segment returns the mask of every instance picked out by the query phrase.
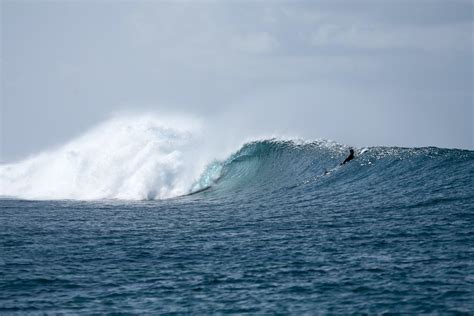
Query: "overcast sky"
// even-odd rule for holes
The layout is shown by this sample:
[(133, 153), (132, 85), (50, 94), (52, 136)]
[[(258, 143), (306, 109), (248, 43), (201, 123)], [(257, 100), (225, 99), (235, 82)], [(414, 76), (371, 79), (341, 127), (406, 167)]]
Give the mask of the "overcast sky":
[(65, 142), (117, 112), (182, 113), (199, 117), (229, 137), (269, 134), (298, 136), (308, 139), (325, 138), (356, 146), (386, 145), (455, 147), (473, 149), (473, 2), (469, 0), (421, 1), (182, 1), (3, 1), (1, 9), (1, 161), (11, 161)]

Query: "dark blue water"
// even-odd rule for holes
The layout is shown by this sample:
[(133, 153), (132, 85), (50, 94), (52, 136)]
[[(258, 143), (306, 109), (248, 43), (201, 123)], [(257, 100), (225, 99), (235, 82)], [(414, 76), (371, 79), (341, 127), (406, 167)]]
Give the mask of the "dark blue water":
[(197, 194), (161, 201), (31, 201), (12, 199), (0, 199), (0, 312), (65, 313), (101, 313), (105, 312), (221, 314), (232, 313), (270, 314), (333, 313), (449, 313), (472, 314), (474, 310), (474, 152), (433, 148), (408, 149), (394, 148), (371, 148), (346, 165), (334, 169), (346, 155), (337, 148), (324, 147), (317, 143), (298, 145), (291, 142), (265, 141), (246, 145), (226, 161), (214, 163), (194, 189), (210, 188)]

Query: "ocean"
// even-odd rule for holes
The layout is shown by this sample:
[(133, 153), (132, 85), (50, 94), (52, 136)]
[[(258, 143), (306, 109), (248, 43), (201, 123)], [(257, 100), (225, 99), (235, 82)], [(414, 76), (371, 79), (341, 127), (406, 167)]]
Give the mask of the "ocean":
[[(348, 147), (333, 142), (278, 139), (259, 139), (248, 141), (222, 158), (200, 162), (198, 169), (190, 168), (185, 154), (196, 151), (187, 149), (184, 134), (140, 124), (141, 142), (126, 145), (118, 140), (129, 137), (116, 132), (117, 138), (104, 137), (108, 146), (98, 138), (111, 126), (101, 128), (62, 147), (21, 161), (0, 165), (0, 312), (18, 314), (96, 314), (109, 313), (164, 314), (397, 314), (472, 314), (474, 310), (474, 151), (456, 149), (375, 147), (354, 148), (356, 158), (343, 166), (338, 166), (348, 154)], [(127, 134), (135, 136), (133, 128)]]

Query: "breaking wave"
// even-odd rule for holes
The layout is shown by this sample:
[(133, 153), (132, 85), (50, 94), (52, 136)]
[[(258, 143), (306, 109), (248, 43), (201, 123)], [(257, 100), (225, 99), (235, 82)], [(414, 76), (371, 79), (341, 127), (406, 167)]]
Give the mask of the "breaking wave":
[[(186, 195), (213, 196), (257, 195), (291, 200), (293, 196), (302, 190), (322, 194), (358, 194), (370, 198), (369, 192), (395, 192), (399, 189), (404, 195), (423, 187), (436, 191), (444, 185), (471, 185), (474, 174), (474, 152), (465, 150), (453, 150), (430, 147), (424, 148), (401, 148), (387, 147), (355, 148), (357, 158), (342, 168), (338, 165), (347, 155), (348, 147), (334, 142), (273, 139), (265, 139), (248, 142), (240, 146), (233, 154), (227, 154), (221, 150), (208, 146), (209, 140), (203, 136), (199, 123), (189, 119), (158, 119), (152, 115), (127, 118), (116, 118), (106, 122), (59, 148), (33, 156), (20, 162), (0, 165), (0, 196), (30, 199), (75, 199), (80, 200), (113, 199), (138, 200), (163, 199)], [(220, 160), (215, 157), (226, 157)]]
[(189, 186), (189, 179), (198, 176), (200, 160), (194, 158), (198, 145), (199, 123), (189, 119), (170, 119), (162, 120), (152, 116), (142, 116), (127, 118), (113, 118), (57, 149), (42, 153), (19, 162), (0, 165), (0, 195), (32, 199), (78, 199), (82, 200), (103, 199), (163, 199), (186, 193)]

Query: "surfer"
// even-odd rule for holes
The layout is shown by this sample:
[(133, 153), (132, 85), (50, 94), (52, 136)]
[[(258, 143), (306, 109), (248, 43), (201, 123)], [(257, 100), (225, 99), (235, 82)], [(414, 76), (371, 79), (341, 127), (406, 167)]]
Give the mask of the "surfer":
[(350, 152), (349, 156), (339, 165), (341, 165), (345, 164), (353, 159), (354, 159), (354, 151), (351, 147)]

